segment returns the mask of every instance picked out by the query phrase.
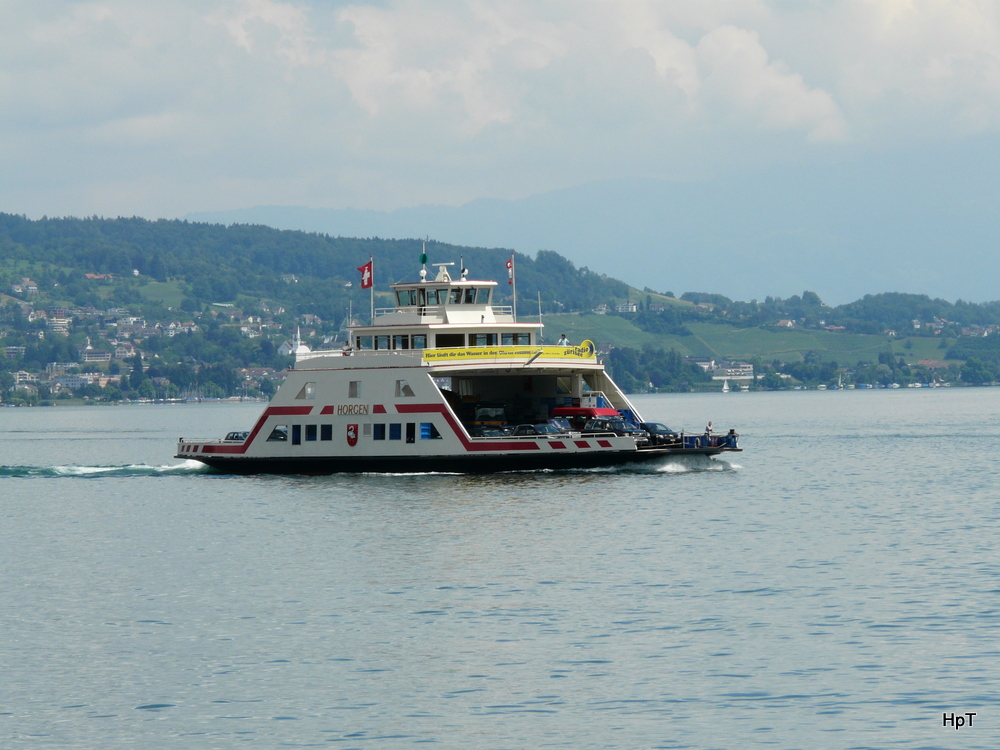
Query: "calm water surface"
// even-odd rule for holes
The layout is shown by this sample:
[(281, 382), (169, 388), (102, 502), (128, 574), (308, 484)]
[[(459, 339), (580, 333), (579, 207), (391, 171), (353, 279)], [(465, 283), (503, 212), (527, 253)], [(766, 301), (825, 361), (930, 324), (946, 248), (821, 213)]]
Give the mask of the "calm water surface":
[[(486, 476), (225, 477), (171, 459), (177, 436), (216, 436), (252, 425), (262, 405), (0, 409), (0, 747), (123, 748), (339, 747), (392, 748), (424, 743), (449, 748), (998, 748), (1000, 558), (997, 554), (1000, 389), (637, 397), (639, 410), (674, 427), (737, 426), (747, 451), (724, 462), (678, 461), (650, 469)], [(942, 713), (976, 712), (973, 728), (942, 728)]]

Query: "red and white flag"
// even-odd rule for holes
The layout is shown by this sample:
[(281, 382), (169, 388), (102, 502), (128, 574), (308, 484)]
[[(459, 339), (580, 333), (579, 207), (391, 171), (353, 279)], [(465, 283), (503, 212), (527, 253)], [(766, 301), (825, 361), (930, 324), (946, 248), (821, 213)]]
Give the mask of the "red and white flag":
[(514, 261), (513, 256), (506, 262), (506, 267), (508, 271), (509, 285), (513, 285), (514, 273)]
[(372, 287), (373, 283), (373, 260), (370, 260), (368, 263), (356, 269), (361, 273), (361, 289), (368, 289)]

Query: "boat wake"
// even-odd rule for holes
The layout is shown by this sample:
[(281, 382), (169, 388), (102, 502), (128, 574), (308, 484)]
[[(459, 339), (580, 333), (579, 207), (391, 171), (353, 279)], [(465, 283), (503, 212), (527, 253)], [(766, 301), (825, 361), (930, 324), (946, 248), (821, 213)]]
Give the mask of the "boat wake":
[(151, 476), (207, 473), (207, 466), (197, 461), (189, 460), (178, 464), (155, 466), (140, 464), (100, 466), (78, 466), (74, 465), (45, 467), (41, 466), (0, 466), (0, 478), (12, 477), (17, 478), (29, 477), (50, 478), (63, 478), (67, 477), (78, 478)]
[(728, 472), (741, 470), (742, 466), (720, 459), (702, 455), (690, 455), (686, 456), (671, 456), (655, 461), (648, 461), (609, 466), (571, 469), (549, 469), (518, 472), (504, 472), (511, 474), (642, 474), (648, 475), (671, 474), (684, 474), (706, 472)]
[(647, 464), (639, 464), (628, 467), (627, 470), (633, 473), (666, 474), (684, 474), (704, 472), (724, 472), (737, 471), (743, 467), (723, 460), (701, 455), (694, 456), (673, 456), (660, 461)]

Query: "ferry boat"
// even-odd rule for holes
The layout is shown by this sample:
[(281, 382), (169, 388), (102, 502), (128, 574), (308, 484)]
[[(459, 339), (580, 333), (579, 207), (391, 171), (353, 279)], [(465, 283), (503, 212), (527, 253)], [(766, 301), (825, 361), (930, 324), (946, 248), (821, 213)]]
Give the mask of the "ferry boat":
[(176, 458), (197, 460), (226, 473), (329, 474), (343, 472), (484, 472), (583, 468), (652, 461), (676, 455), (714, 455), (740, 450), (738, 434), (671, 434), (670, 439), (637, 428), (643, 417), (604, 370), (591, 341), (559, 346), (541, 344), (539, 323), (517, 323), (513, 307), (492, 305), (497, 282), (451, 278), (447, 263), (438, 266), (436, 277), (428, 279), (425, 265), (418, 281), (391, 284), (395, 307), (373, 310), (371, 325), (349, 327), (349, 340), (342, 351), (311, 350), (296, 338), (294, 366), (251, 430), (230, 432), (224, 439), (179, 439)]

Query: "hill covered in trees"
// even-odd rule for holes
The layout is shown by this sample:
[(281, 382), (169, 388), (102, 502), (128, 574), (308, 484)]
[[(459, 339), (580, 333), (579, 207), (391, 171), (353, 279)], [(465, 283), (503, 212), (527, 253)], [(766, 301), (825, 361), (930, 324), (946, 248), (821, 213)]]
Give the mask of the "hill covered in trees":
[[(469, 268), (471, 278), (498, 279), (496, 304), (510, 304), (512, 287), (503, 283), (511, 250), (454, 246), (434, 241), (349, 238), (247, 225), (223, 225), (135, 218), (44, 218), (39, 221), (0, 212), (0, 395), (11, 396), (15, 388), (51, 397), (54, 387), (93, 397), (203, 395), (268, 394), (274, 386), (262, 372), (278, 372), (290, 362), (278, 348), (299, 326), (311, 346), (335, 343), (352, 308), (358, 323), (366, 319), (370, 294), (360, 288), (358, 267), (375, 258), (376, 306), (391, 305), (388, 283), (417, 279), (423, 250), (431, 263), (454, 263)], [(860, 338), (875, 340), (876, 351), (839, 364), (811, 345), (780, 347), (780, 357), (744, 346), (739, 353), (773, 384), (826, 382), (846, 376), (873, 382), (926, 381), (938, 359), (949, 359), (951, 374), (972, 383), (1000, 380), (1000, 303), (950, 302), (921, 295), (888, 292), (832, 308), (811, 291), (785, 299), (735, 301), (713, 293), (643, 291), (576, 265), (555, 252), (541, 250), (534, 256), (515, 253), (520, 318), (536, 315), (539, 296), (543, 313), (581, 337), (592, 338), (607, 355), (608, 368), (628, 388), (684, 389), (706, 385), (706, 376), (680, 355), (720, 356), (706, 332), (738, 331), (743, 342), (783, 338), (796, 331), (801, 341)], [(52, 364), (68, 367), (66, 385), (55, 382)], [(627, 346), (620, 333), (636, 332), (643, 345)]]
[[(351, 302), (359, 309), (367, 307), (368, 293), (358, 289), (358, 267), (375, 257), (377, 291), (385, 292), (388, 282), (417, 280), (423, 246), (431, 263), (464, 262), (473, 278), (504, 279), (510, 250), (462, 247), (432, 241), (343, 238), (250, 225), (225, 226), (174, 220), (67, 218), (32, 220), (17, 215), (0, 214), (0, 272), (5, 291), (27, 274), (38, 283), (39, 292), (78, 306), (98, 306), (105, 300), (135, 305), (143, 300), (123, 287), (109, 296), (87, 284), (86, 274), (141, 278), (162, 283), (175, 282), (181, 295), (179, 307), (192, 313), (213, 302), (238, 303), (268, 299), (298, 314), (314, 314), (328, 320), (340, 320)], [(557, 253), (542, 250), (534, 257), (516, 253), (518, 298), (531, 301), (533, 310), (540, 292), (544, 311), (587, 309), (598, 301), (628, 298), (628, 284), (575, 266)], [(509, 286), (501, 284), (498, 294), (509, 296)], [(65, 288), (60, 294), (52, 292), (58, 282)]]

